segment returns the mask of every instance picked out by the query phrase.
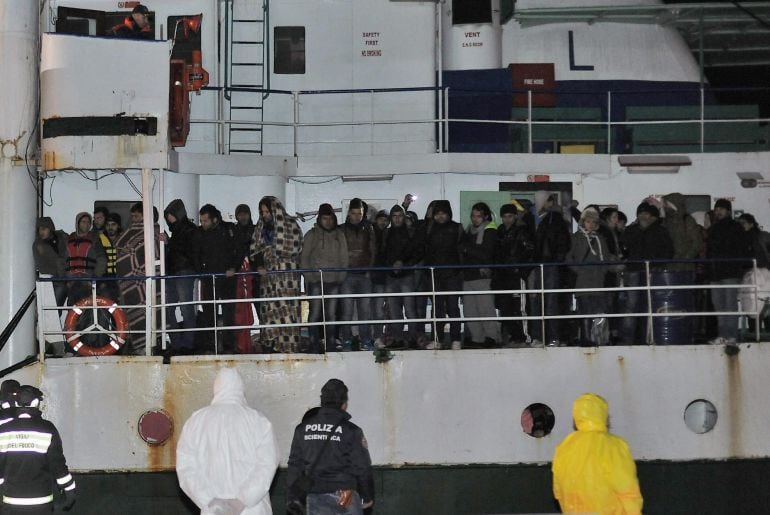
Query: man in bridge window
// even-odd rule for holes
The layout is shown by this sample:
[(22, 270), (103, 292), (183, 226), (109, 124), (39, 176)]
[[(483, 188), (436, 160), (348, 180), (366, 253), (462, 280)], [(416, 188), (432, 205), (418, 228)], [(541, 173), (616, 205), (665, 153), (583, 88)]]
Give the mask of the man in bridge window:
[(123, 22), (112, 27), (109, 34), (118, 38), (131, 39), (154, 39), (154, 31), (149, 19), (149, 9), (145, 6), (140, 4), (135, 6), (132, 11), (131, 15), (126, 17)]

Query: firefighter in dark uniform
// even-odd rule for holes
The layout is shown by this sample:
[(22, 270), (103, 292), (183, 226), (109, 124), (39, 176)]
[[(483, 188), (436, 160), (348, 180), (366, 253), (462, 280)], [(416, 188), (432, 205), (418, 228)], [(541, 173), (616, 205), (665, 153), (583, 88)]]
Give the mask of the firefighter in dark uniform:
[[(43, 397), (42, 392), (34, 387), (26, 385), (19, 388), (16, 398), (17, 409), (13, 420), (0, 426), (0, 492), (2, 492), (2, 515), (23, 514), (27, 515), (48, 514), (53, 512), (55, 496), (61, 496), (61, 507), (67, 512), (75, 503), (75, 482), (68, 470), (62, 448), (62, 443), (58, 432), (52, 423), (42, 418), (39, 407)], [(51, 491), (55, 480), (59, 492)]]
[(362, 429), (350, 421), (351, 416), (347, 412), (348, 389), (340, 379), (331, 379), (323, 387), (321, 393), (321, 406), (308, 411), (295, 430), (288, 462), (289, 505), (302, 499), (292, 499), (291, 487), (304, 473), (308, 473), (311, 483), (306, 500), (308, 515), (337, 514), (359, 515), (374, 504), (374, 486), (371, 462), (366, 441)]
[(20, 387), (20, 384), (17, 380), (9, 379), (2, 382), (0, 386), (0, 426), (15, 419), (16, 409), (16, 396)]

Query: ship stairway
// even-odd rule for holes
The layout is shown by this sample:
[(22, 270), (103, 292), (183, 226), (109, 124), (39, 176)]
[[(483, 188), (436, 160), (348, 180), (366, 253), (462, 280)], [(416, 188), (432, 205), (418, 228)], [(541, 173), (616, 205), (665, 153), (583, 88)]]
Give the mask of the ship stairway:
[(230, 153), (262, 154), (262, 140), (263, 102), (267, 95), (261, 90), (265, 89), (265, 80), (268, 75), (266, 68), (266, 33), (268, 9), (268, 0), (232, 0), (226, 3), (225, 38), (226, 53), (224, 66), (227, 73), (225, 80), (225, 107), (229, 113), (227, 135), (227, 147)]

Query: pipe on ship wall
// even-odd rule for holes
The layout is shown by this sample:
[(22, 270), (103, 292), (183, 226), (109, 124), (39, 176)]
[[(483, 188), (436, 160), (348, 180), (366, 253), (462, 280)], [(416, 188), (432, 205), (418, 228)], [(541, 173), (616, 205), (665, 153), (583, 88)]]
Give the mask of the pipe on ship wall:
[[(0, 328), (5, 326), (35, 286), (35, 268), (31, 254), (36, 222), (37, 177), (35, 159), (38, 153), (37, 137), (33, 134), (37, 125), (39, 50), (39, 21), (38, 2), (0, 0), (0, 75), (3, 79), (3, 99), (0, 103), (0, 218)], [(30, 308), (0, 355), (0, 368), (8, 367), (36, 351), (34, 327), (34, 308)], [(29, 164), (24, 160), (28, 155)]]

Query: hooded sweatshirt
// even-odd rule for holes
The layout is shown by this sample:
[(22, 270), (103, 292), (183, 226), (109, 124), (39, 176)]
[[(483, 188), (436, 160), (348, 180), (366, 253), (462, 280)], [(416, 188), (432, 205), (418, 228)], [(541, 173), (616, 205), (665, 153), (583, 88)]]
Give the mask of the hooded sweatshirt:
[(100, 239), (96, 233), (92, 231), (82, 234), (78, 233), (79, 221), (84, 217), (91, 217), (90, 213), (86, 212), (82, 212), (77, 214), (75, 222), (76, 231), (69, 235), (67, 242), (67, 256), (66, 261), (67, 273), (72, 276), (93, 277), (98, 277), (103, 276), (106, 271), (107, 263), (107, 257)]
[(461, 274), (459, 267), (461, 263), (460, 248), (464, 234), (462, 225), (452, 220), (452, 210), (449, 200), (435, 200), (432, 211), (434, 217), (437, 212), (443, 212), (449, 214), (449, 220), (444, 223), (439, 223), (434, 220), (427, 227), (425, 238), (425, 265), (430, 266), (458, 266), (458, 268), (438, 269), (434, 271), (434, 276), (439, 279), (447, 279)]
[(213, 499), (238, 499), (246, 506), (242, 515), (259, 515), (271, 513), (269, 489), (279, 462), (277, 444), (270, 421), (255, 409), (249, 407), (244, 396), (244, 383), (239, 373), (234, 368), (221, 368), (214, 382), (214, 395), (210, 405), (195, 412), (184, 424), (176, 450), (176, 470), (181, 488), (201, 510), (202, 515), (215, 513), (207, 507)]
[[(349, 256), (347, 242), (344, 232), (338, 227), (336, 216), (332, 214), (334, 222), (333, 228), (327, 230), (317, 223), (305, 235), (300, 256), (300, 269), (347, 268)], [(325, 283), (340, 283), (346, 278), (346, 271), (324, 271), (323, 278)], [(304, 272), (305, 281), (316, 283), (321, 281), (321, 273)]]
[[(400, 262), (402, 267), (409, 267), (417, 265), (423, 257), (423, 246), (419, 244), (417, 232), (409, 229), (406, 224), (406, 217), (403, 207), (395, 204), (390, 211), (391, 218), (394, 213), (400, 213), (403, 217), (401, 226), (392, 225), (384, 230), (380, 252), (380, 265), (384, 267), (393, 267), (396, 262)], [(400, 277), (414, 274), (414, 270), (395, 269), (388, 272), (389, 277)]]
[[(63, 277), (66, 272), (67, 242), (67, 235), (62, 231), (57, 231), (51, 217), (42, 217), (38, 219), (36, 226), (36, 238), (33, 244), (33, 254), (37, 270), (41, 274), (47, 274), (57, 277)], [(38, 233), (39, 227), (48, 227), (50, 234), (49, 238), (44, 240), (39, 237)]]
[[(171, 201), (164, 211), (164, 217), (172, 234), (169, 240), (166, 255), (166, 270), (168, 274), (175, 275), (192, 274), (197, 268), (195, 261), (196, 251), (197, 231), (195, 226), (188, 218), (185, 205), (181, 199), (176, 199)], [(173, 223), (168, 223), (168, 214), (173, 215), (177, 220)]]
[(607, 432), (608, 406), (605, 400), (596, 394), (586, 393), (577, 398), (573, 405), (573, 417), (577, 430), (566, 437), (556, 448), (552, 466), (554, 495), (559, 502), (563, 513), (594, 513), (602, 515), (619, 514), (641, 514), (643, 501), (638, 482), (634, 460), (627, 444), (622, 438)]

